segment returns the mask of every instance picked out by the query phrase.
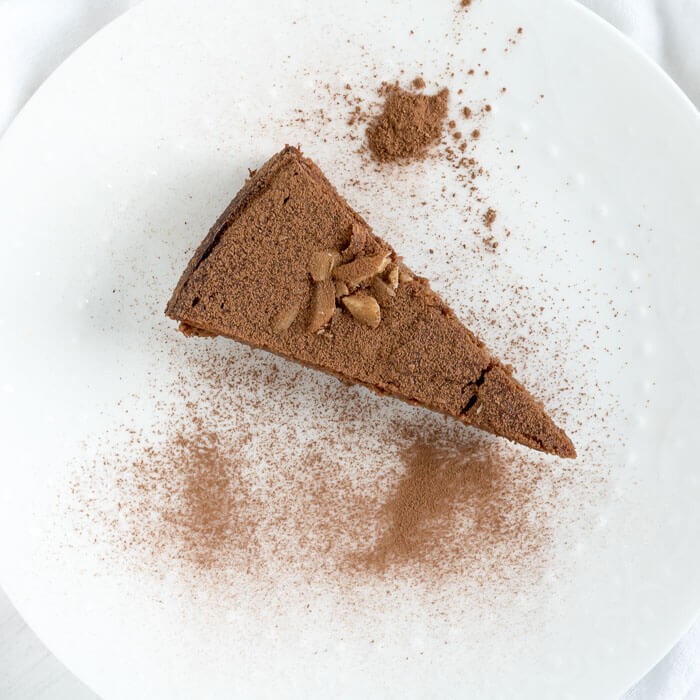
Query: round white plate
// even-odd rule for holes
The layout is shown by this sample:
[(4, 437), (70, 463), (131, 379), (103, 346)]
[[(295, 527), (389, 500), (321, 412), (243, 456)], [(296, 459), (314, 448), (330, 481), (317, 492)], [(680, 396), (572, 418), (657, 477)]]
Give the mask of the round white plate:
[[(675, 85), (612, 29), (574, 3), (561, 0), (475, 0), (466, 13), (456, 3), (412, 0), (191, 2), (147, 1), (99, 33), (64, 64), (35, 95), (0, 143), (0, 224), (4, 253), (0, 282), (2, 483), (0, 487), (0, 582), (31, 626), (62, 661), (104, 698), (329, 697), (613, 698), (651, 667), (684, 631), (700, 604), (700, 490), (694, 434), (699, 421), (697, 364), (700, 249), (700, 118)], [(356, 490), (395, 487), (400, 446), (387, 429), (398, 421), (463, 436), (431, 416), (224, 341), (188, 341), (173, 332), (161, 310), (193, 247), (253, 169), (285, 143), (301, 143), (350, 201), (448, 300), (545, 400), (580, 448), (575, 464), (541, 459), (530, 524), (546, 535), (535, 550), (512, 550), (507, 569), (487, 565), (494, 552), (486, 538), (465, 566), (434, 580), (418, 563), (391, 576), (346, 575), (320, 557), (311, 526), (297, 552), (286, 530), (261, 537), (280, 546), (265, 572), (246, 573), (234, 557), (224, 570), (197, 571), (166, 556), (149, 566), (124, 499), (141, 441), (167, 440), (169, 422), (182, 419), (185, 399), (206, 413), (214, 392), (240, 427), (255, 427), (244, 452), (251, 473), (269, 475), (278, 507), (310, 488), (304, 464), (282, 485), (286, 459), (313, 443), (320, 459), (336, 460), (318, 479), (344, 474)], [(443, 158), (404, 168), (372, 168), (358, 151), (362, 125), (349, 126), (343, 85), (369, 105), (381, 80), (407, 82), (420, 72), (433, 89), (447, 84), (454, 116), (464, 104), (493, 107), (475, 120), (483, 134), (468, 150), (489, 173), (477, 179), (481, 201), (457, 184), (456, 173)], [(487, 205), (497, 209), (495, 254), (473, 233)], [(278, 513), (293, 528), (313, 522), (314, 508)], [(198, 361), (220, 370), (214, 381), (198, 375)], [(338, 420), (343, 410), (353, 415), (354, 440)], [(353, 516), (329, 491), (321, 500)], [(255, 383), (255, 371), (276, 381)]]

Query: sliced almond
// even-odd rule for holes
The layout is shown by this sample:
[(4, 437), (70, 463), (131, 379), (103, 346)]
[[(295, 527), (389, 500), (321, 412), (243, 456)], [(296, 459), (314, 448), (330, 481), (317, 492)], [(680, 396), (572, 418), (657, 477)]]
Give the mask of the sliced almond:
[(335, 308), (335, 288), (333, 282), (328, 280), (315, 283), (312, 292), (311, 306), (308, 324), (308, 330), (311, 332), (317, 332), (327, 324), (332, 318)]
[(317, 282), (325, 281), (329, 279), (332, 271), (339, 258), (339, 254), (335, 251), (326, 250), (328, 251), (319, 251), (312, 254), (309, 263), (309, 271), (313, 280)]
[(350, 291), (346, 283), (340, 280), (334, 280), (336, 300), (342, 298), (340, 297), (347, 296), (350, 292)]
[(414, 279), (413, 276), (408, 268), (405, 264), (401, 262), (398, 267), (399, 273), (399, 282), (404, 283), (410, 282)]
[(398, 287), (399, 281), (399, 266), (393, 263), (388, 267), (386, 275), (386, 279), (390, 287), (394, 290)]
[(377, 276), (372, 279), (371, 288), (373, 294), (381, 306), (386, 306), (395, 295), (394, 289), (386, 282)]
[(351, 259), (360, 253), (363, 249), (365, 245), (367, 232), (363, 225), (356, 221), (352, 224), (350, 241), (348, 245), (342, 252), (343, 258), (347, 260)]
[(275, 333), (281, 333), (287, 330), (294, 321), (298, 314), (299, 310), (299, 303), (295, 303), (282, 310), (273, 317), (272, 326)]
[(345, 282), (350, 288), (354, 288), (369, 280), (376, 275), (382, 273), (386, 268), (390, 261), (390, 253), (381, 253), (377, 255), (356, 257), (352, 262), (340, 265), (333, 270), (333, 277), (338, 280)]
[(379, 305), (376, 299), (371, 296), (362, 294), (354, 294), (349, 296), (343, 297), (342, 301), (344, 305), (354, 318), (359, 322), (372, 328), (377, 328), (381, 320), (381, 313)]

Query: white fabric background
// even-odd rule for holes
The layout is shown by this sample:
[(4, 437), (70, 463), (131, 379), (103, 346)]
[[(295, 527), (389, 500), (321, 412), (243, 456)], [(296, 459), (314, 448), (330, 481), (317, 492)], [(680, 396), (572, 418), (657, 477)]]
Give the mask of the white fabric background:
[[(25, 102), (44, 80), (69, 54), (109, 21), (139, 1), (137, 0), (0, 0), (0, 136)], [(629, 36), (670, 74), (700, 108), (700, 0), (580, 0)], [(95, 695), (59, 663), (28, 628), (0, 590), (0, 699), (9, 700), (95, 700)], [(671, 652), (643, 679), (626, 694), (624, 700), (700, 700), (700, 619)]]

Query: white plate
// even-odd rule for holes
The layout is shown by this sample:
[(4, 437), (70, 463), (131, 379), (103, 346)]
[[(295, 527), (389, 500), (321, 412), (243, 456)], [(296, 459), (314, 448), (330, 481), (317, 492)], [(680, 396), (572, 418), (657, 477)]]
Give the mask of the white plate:
[[(700, 118), (689, 102), (665, 76), (608, 26), (570, 1), (476, 0), (466, 15), (453, 4), (411, 0), (210, 2), (206, 8), (170, 0), (144, 3), (101, 32), (58, 69), (21, 113), (0, 144), (0, 223), (5, 249), (0, 299), (3, 475), (0, 493), (0, 582), (31, 626), (64, 663), (105, 698), (202, 697), (614, 697), (650, 667), (684, 631), (700, 604), (700, 491), (694, 435), (699, 420), (696, 354), (699, 332)], [(345, 405), (368, 443), (337, 437), (348, 453), (325, 479), (347, 470), (362, 488), (394, 483), (398, 440), (377, 451), (392, 421), (438, 426), (432, 417), (222, 341), (183, 341), (161, 311), (190, 250), (252, 169), (286, 142), (301, 143), (358, 210), (418, 268), (431, 276), (448, 299), (544, 398), (570, 431), (582, 454), (573, 466), (545, 459), (552, 480), (540, 479), (535, 499), (549, 536), (535, 558), (517, 551), (508, 581), (471, 565), (437, 585), (419, 566), (384, 580), (347, 577), (314, 564), (314, 544), (305, 566), (280, 533), (283, 555), (264, 577), (235, 569), (203, 575), (164, 563), (149, 571), (140, 552), (118, 548), (118, 463), (128, 458), (128, 428), (154, 440), (183, 406), (178, 371), (193, 403), (206, 408), (212, 384), (197, 378), (199, 358), (210, 367), (230, 363), (220, 378), (244, 426), (275, 408), (275, 398), (289, 401), (277, 422), (260, 424), (246, 455), (259, 473), (276, 474), (265, 451), (277, 439), (288, 457), (317, 438), (321, 455), (333, 456), (338, 414)], [(453, 114), (464, 99), (473, 106), (493, 103), (473, 153), (490, 174), (478, 181), (486, 202), (478, 203), (461, 187), (450, 203), (439, 192), (454, 185), (454, 171), (441, 160), (405, 169), (368, 167), (348, 138), (347, 105), (331, 97), (347, 82), (369, 102), (380, 79), (409, 81), (416, 74), (451, 89)], [(486, 204), (497, 207), (498, 252), (489, 254), (473, 231)], [(249, 380), (255, 367), (268, 374), (278, 367), (280, 395)], [(518, 336), (531, 330), (537, 335), (529, 353)], [(296, 107), (311, 115), (307, 123), (294, 122)], [(283, 441), (282, 430), (296, 430), (296, 440)], [(502, 323), (489, 324), (492, 305)]]

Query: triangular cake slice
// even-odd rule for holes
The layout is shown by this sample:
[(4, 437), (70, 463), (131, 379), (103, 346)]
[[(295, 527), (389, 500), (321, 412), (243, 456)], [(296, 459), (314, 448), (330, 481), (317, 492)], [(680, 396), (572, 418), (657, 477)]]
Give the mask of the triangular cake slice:
[(456, 316), (424, 279), (411, 273), (398, 256), (338, 194), (317, 166), (293, 147), (286, 147), (252, 175), (203, 240), (179, 281), (165, 311), (187, 335), (222, 335), (329, 373), (346, 382), (362, 384), (375, 391), (452, 416), (458, 420), (541, 451), (565, 457), (575, 457), (575, 448), (563, 430), (556, 426), (542, 407)]

